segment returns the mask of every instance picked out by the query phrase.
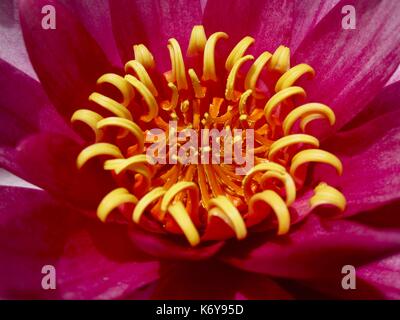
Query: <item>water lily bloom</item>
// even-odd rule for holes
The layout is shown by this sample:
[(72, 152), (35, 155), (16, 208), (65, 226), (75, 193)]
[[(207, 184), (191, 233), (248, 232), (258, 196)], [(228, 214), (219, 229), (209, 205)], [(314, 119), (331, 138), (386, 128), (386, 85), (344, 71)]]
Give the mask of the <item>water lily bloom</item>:
[[(400, 5), (397, 1), (228, 1), (100, 0), (94, 2), (77, 0), (22, 0), (1, 3), (0, 95), (0, 166), (41, 189), (1, 186), (1, 243), (0, 292), (2, 298), (108, 299), (187, 299), (400, 298), (400, 220), (398, 214), (400, 191), (400, 114), (396, 107), (400, 93), (399, 71)], [(203, 145), (185, 149), (186, 142), (195, 134), (210, 133), (213, 128), (219, 132), (217, 151)], [(46, 291), (42, 286), (44, 265), (56, 269), (56, 289)], [(169, 146), (155, 151), (154, 158), (165, 148), (167, 163), (149, 161), (149, 151), (162, 142)], [(44, 5), (55, 9), (55, 28), (43, 28)], [(345, 6), (354, 8), (355, 20), (352, 28), (344, 28)], [(209, 162), (184, 162), (186, 155), (192, 152), (199, 159), (207, 158)], [(347, 270), (354, 270), (354, 285), (346, 286)], [(224, 151), (237, 146), (239, 151), (231, 160)], [(153, 131), (166, 133), (155, 138)], [(238, 137), (230, 133), (242, 129)]]

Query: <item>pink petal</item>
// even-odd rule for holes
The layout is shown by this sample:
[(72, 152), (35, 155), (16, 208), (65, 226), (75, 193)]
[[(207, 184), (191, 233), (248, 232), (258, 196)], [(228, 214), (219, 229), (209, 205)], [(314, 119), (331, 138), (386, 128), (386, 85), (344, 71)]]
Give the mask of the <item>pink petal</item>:
[(177, 260), (203, 260), (208, 259), (215, 255), (222, 247), (225, 243), (220, 242), (203, 245), (194, 248), (190, 247), (184, 239), (177, 241), (170, 236), (161, 234), (156, 234), (134, 226), (130, 231), (130, 237), (134, 245), (141, 250), (146, 253), (159, 258)]
[(160, 270), (160, 279), (154, 283), (149, 291), (148, 299), (162, 299), (185, 300), (192, 299), (197, 300), (201, 299), (214, 300), (228, 299), (229, 300), (237, 299), (241, 300), (246, 299), (292, 299), (291, 295), (276, 282), (265, 276), (252, 274), (233, 269), (228, 266), (212, 261), (207, 262), (196, 262), (195, 264), (183, 263), (162, 263)]
[(0, 59), (4, 60), (35, 79), (37, 78), (29, 59), (25, 46), (21, 30), (19, 23), (16, 0), (4, 0), (0, 2)]
[(321, 167), (317, 167), (314, 176), (315, 181), (326, 181), (334, 186), (339, 188), (346, 197), (348, 205), (345, 215), (351, 215), (380, 206), (400, 198), (400, 181), (399, 177), (400, 163), (400, 112), (391, 112), (375, 119), (357, 128), (337, 134), (333, 137), (325, 144), (324, 148), (337, 155), (341, 160), (343, 164), (344, 171), (343, 175), (339, 177), (331, 171), (325, 170)]
[[(0, 211), (0, 242), (2, 247), (0, 254), (2, 263), (0, 267), (0, 297), (8, 299), (41, 299), (45, 298), (58, 299), (102, 299), (119, 298), (136, 290), (158, 278), (158, 263), (133, 250), (121, 226), (108, 226), (97, 223), (92, 224), (65, 207), (56, 202), (43, 191), (20, 188), (1, 187), (0, 192), (0, 197), (2, 205)], [(56, 268), (57, 290), (43, 290), (41, 284), (43, 275), (41, 271), (44, 265), (52, 265)]]
[[(87, 97), (93, 89), (97, 78), (104, 73), (112, 71), (104, 54), (95, 41), (88, 33), (83, 26), (72, 13), (67, 10), (60, 2), (53, 0), (20, 0), (20, 17), (24, 38), (31, 61), (38, 76), (45, 90), (59, 112), (69, 119), (73, 111), (87, 101)], [(44, 5), (53, 5), (56, 10), (56, 30), (47, 30), (42, 28), (42, 20), (44, 16), (41, 12)]]
[(82, 209), (92, 210), (96, 208), (99, 202), (106, 193), (110, 191), (113, 185), (110, 177), (104, 171), (98, 163), (88, 164), (86, 168), (78, 170), (76, 166), (76, 158), (83, 146), (73, 140), (61, 135), (40, 133), (29, 137), (21, 142), (15, 150), (5, 150), (2, 163), (5, 168), (25, 180), (46, 190), (55, 196), (76, 206)]
[(235, 242), (220, 255), (223, 260), (236, 267), (249, 271), (282, 277), (297, 279), (315, 279), (327, 277), (340, 273), (342, 266), (348, 264), (357, 266), (394, 252), (400, 248), (400, 234), (398, 230), (378, 230), (355, 222), (340, 220), (335, 221), (329, 220), (321, 220), (312, 214), (304, 223), (293, 228), (287, 236), (281, 237), (275, 237), (268, 235), (251, 238), (240, 243)]
[(91, 0), (62, 0), (62, 2), (66, 7), (71, 9), (72, 12), (78, 16), (80, 21), (94, 38), (106, 54), (108, 58), (115, 66), (121, 66), (121, 60), (116, 45), (112, 29), (109, 5), (109, 0), (97, 0), (95, 6)]
[(182, 46), (182, 52), (186, 52), (189, 37), (193, 26), (201, 23), (201, 18), (202, 14), (200, 1), (194, 0), (189, 2), (185, 0), (178, 0), (170, 2), (159, 0), (121, 0), (117, 1), (110, 1), (110, 10), (112, 19), (114, 35), (123, 61), (127, 61), (133, 59), (133, 45), (142, 43), (146, 45), (155, 57), (156, 64), (161, 70), (165, 71), (171, 67), (167, 46), (168, 38), (176, 38)]
[[(351, 1), (343, 0), (329, 12), (306, 38), (295, 53), (294, 58), (295, 63), (307, 63), (314, 67), (317, 75), (313, 81), (305, 84), (309, 100), (325, 103), (335, 111), (337, 119), (335, 129), (339, 129), (364, 108), (379, 92), (398, 66), (400, 61), (400, 57), (397, 53), (397, 48), (400, 44), (400, 35), (397, 31), (400, 27), (400, 20), (396, 18), (400, 11), (400, 2), (394, 1)], [(341, 27), (341, 21), (344, 16), (341, 12), (343, 5), (354, 5), (356, 12), (357, 22), (355, 30), (346, 30)]]
[(40, 83), (30, 77), (26, 74), (0, 59), (0, 86), (2, 90), (0, 97), (0, 144), (4, 144), (13, 146), (28, 135), (34, 133), (41, 131), (63, 133), (66, 135), (73, 135), (71, 130), (57, 112), (48, 99), (40, 85)]

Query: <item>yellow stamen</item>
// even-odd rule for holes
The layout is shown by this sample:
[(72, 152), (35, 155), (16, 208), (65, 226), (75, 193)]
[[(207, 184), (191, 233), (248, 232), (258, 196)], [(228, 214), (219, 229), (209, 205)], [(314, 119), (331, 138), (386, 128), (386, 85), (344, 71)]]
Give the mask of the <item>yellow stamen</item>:
[(145, 211), (147, 207), (155, 201), (162, 197), (166, 192), (166, 191), (167, 190), (162, 187), (156, 187), (141, 198), (136, 205), (133, 212), (132, 218), (135, 223), (139, 223), (141, 217)]
[(225, 65), (225, 70), (230, 71), (238, 60), (243, 57), (243, 56), (246, 51), (254, 42), (254, 38), (247, 36), (246, 36), (239, 42), (237, 44), (232, 50), (227, 59)]
[(169, 39), (168, 44), (168, 48), (170, 52), (171, 59), (172, 65), (172, 76), (175, 81), (176, 79), (178, 90), (184, 90), (188, 89), (188, 86), (186, 76), (186, 70), (181, 50), (180, 46), (176, 39)]
[(265, 51), (258, 57), (250, 68), (247, 74), (245, 79), (244, 86), (246, 90), (251, 89), (253, 93), (253, 96), (257, 97), (256, 92), (257, 92), (256, 87), (257, 82), (264, 67), (272, 56), (271, 52)]
[(201, 199), (203, 207), (206, 208), (207, 208), (211, 197), (210, 196), (208, 190), (208, 188), (206, 182), (206, 178), (203, 166), (202, 165), (198, 165), (197, 170), (198, 168), (198, 181), (201, 195)]
[(167, 111), (171, 111), (175, 109), (177, 106), (179, 98), (179, 94), (178, 89), (172, 82), (169, 82), (168, 85), (172, 92), (171, 96), (171, 100), (166, 102), (167, 103), (162, 104), (162, 108)]
[(247, 112), (246, 107), (247, 101), (249, 97), (252, 93), (252, 90), (250, 89), (246, 91), (241, 95), (239, 103), (239, 111), (241, 115), (248, 115)]
[(119, 117), (129, 119), (127, 120), (132, 120), (132, 116), (128, 109), (121, 104), (110, 98), (99, 93), (95, 92), (89, 96), (88, 100), (94, 102), (97, 104), (115, 115)]
[(105, 222), (107, 218), (112, 211), (118, 207), (123, 204), (128, 203), (136, 204), (138, 201), (134, 195), (130, 194), (128, 190), (124, 188), (117, 188), (112, 191), (105, 196), (100, 203), (97, 209), (97, 215), (99, 219), (103, 222)]
[(206, 46), (207, 39), (204, 28), (202, 25), (197, 25), (193, 27), (191, 34), (188, 48), (187, 52), (187, 56), (191, 57), (204, 52), (205, 44)]
[(286, 196), (286, 205), (289, 206), (295, 201), (296, 197), (296, 188), (295, 183), (293, 179), (289, 174), (285, 172), (286, 173), (275, 171), (266, 171), (262, 176), (260, 180), (260, 184), (263, 186), (267, 181), (271, 179), (275, 179), (280, 180), (283, 184), (285, 188)]
[(252, 195), (254, 194), (251, 188), (251, 183), (255, 175), (259, 173), (263, 173), (269, 171), (275, 171), (283, 173), (287, 173), (285, 167), (273, 162), (265, 162), (267, 163), (262, 163), (258, 164), (255, 166), (247, 173), (242, 182), (243, 192), (244, 190), (244, 195), (246, 200), (249, 200)]
[(226, 87), (225, 96), (227, 100), (232, 100), (236, 101), (237, 97), (235, 95), (235, 80), (236, 80), (239, 69), (246, 61), (252, 60), (255, 58), (254, 57), (250, 55), (246, 55), (238, 60), (236, 62), (232, 68), (228, 76), (227, 81)]
[(183, 232), (191, 246), (197, 246), (200, 242), (200, 238), (199, 234), (194, 225), (182, 202), (178, 201), (168, 207), (168, 211), (173, 218), (179, 226)]
[(343, 170), (341, 161), (337, 157), (331, 153), (323, 150), (317, 149), (310, 149), (304, 150), (298, 153), (293, 157), (290, 169), (290, 174), (294, 177), (298, 167), (306, 163), (311, 162), (316, 162), (328, 164), (332, 166), (336, 169), (338, 174), (341, 175)]
[(272, 56), (270, 60), (269, 66), (269, 69), (277, 71), (281, 73), (283, 73), (287, 71), (290, 67), (290, 49), (286, 47), (281, 45), (276, 50)]
[(286, 234), (289, 230), (290, 226), (290, 214), (288, 209), (285, 203), (279, 195), (275, 191), (267, 190), (256, 194), (250, 199), (249, 204), (249, 212), (254, 213), (256, 209), (255, 208), (256, 202), (261, 201), (265, 202), (271, 207), (275, 214), (277, 218), (278, 224), (278, 235)]
[(216, 207), (222, 211), (230, 220), (238, 240), (244, 239), (247, 235), (247, 231), (246, 226), (242, 217), (237, 209), (233, 204), (227, 197), (223, 196), (219, 196), (210, 200), (208, 209), (210, 210), (214, 207)]
[(319, 143), (318, 139), (310, 135), (302, 134), (291, 134), (293, 135), (286, 136), (281, 138), (273, 143), (270, 147), (270, 148), (268, 156), (269, 160), (274, 161), (275, 161), (276, 156), (280, 150), (281, 150), (295, 144), (307, 144), (317, 148), (319, 147)]
[(115, 126), (120, 128), (125, 129), (132, 133), (134, 135), (138, 142), (138, 153), (139, 153), (143, 152), (144, 148), (144, 137), (143, 133), (141, 129), (137, 124), (132, 121), (123, 118), (113, 117), (109, 117), (98, 122), (97, 125), (97, 129), (101, 129), (110, 126)]
[(149, 113), (145, 116), (141, 116), (143, 117), (139, 118), (145, 122), (149, 122), (156, 117), (157, 117), (158, 113), (158, 106), (157, 102), (152, 94), (146, 86), (135, 77), (131, 75), (126, 75), (125, 78), (134, 87), (138, 90), (144, 99), (147, 104), (149, 109)]
[(344, 211), (346, 207), (346, 199), (341, 192), (325, 183), (321, 183), (314, 189), (315, 193), (314, 196), (310, 198), (310, 203), (312, 210), (319, 206), (324, 205), (332, 205), (340, 209), (340, 211)]
[(126, 107), (130, 104), (131, 101), (134, 97), (134, 92), (131, 87), (126, 81), (124, 78), (116, 74), (108, 73), (109, 74), (105, 74), (98, 79), (97, 82), (98, 85), (106, 83), (110, 84), (117, 88), (120, 92), (122, 96), (122, 101), (119, 103)]
[(204, 98), (206, 93), (206, 88), (201, 86), (201, 83), (197, 75), (193, 69), (189, 69), (189, 71), (188, 72), (191, 79), (192, 84), (194, 92), (195, 92), (195, 97), (199, 99)]
[(312, 77), (315, 76), (315, 72), (313, 68), (312, 67), (308, 65), (303, 63), (304, 64), (300, 64), (293, 67), (283, 74), (277, 82), (275, 87), (275, 91), (277, 92), (289, 87), (293, 86), (294, 83), (302, 76), (307, 73), (311, 74)]
[(112, 144), (106, 143), (96, 143), (87, 147), (80, 152), (78, 156), (76, 161), (78, 169), (82, 168), (85, 163), (89, 160), (95, 157), (100, 156), (108, 156), (116, 158), (123, 158), (120, 149), (116, 146)]
[(154, 97), (158, 97), (158, 92), (153, 83), (149, 75), (144, 67), (140, 62), (135, 60), (131, 60), (125, 64), (125, 72), (128, 72), (127, 73), (132, 69), (137, 76), (140, 81), (147, 87)]
[[(313, 120), (322, 118), (320, 116), (327, 118), (329, 121), (330, 125), (334, 125), (335, 121), (335, 115), (333, 111), (327, 106), (323, 104), (319, 103), (308, 103), (294, 109), (288, 114), (283, 122), (283, 130), (285, 135), (288, 135), (296, 121), (301, 118), (304, 118), (311, 115), (319, 115), (316, 117), (308, 118), (307, 123)], [(288, 89), (284, 89), (282, 92)], [(303, 125), (304, 128), (304, 122)]]
[(80, 109), (76, 111), (75, 111), (71, 118), (71, 123), (73, 123), (77, 121), (83, 122), (84, 123), (91, 128), (94, 133), (96, 142), (100, 140), (102, 136), (102, 132), (97, 128), (97, 123), (103, 119), (103, 117), (97, 113), (90, 110), (84, 109)]
[(174, 185), (167, 191), (162, 200), (160, 208), (162, 212), (166, 212), (169, 206), (175, 197), (180, 193), (188, 189), (190, 195), (191, 203), (191, 214), (197, 215), (199, 200), (198, 186), (193, 182), (184, 181), (180, 181)]
[(290, 87), (282, 90), (275, 94), (269, 99), (264, 108), (264, 112), (267, 120), (267, 122), (272, 123), (272, 115), (274, 110), (279, 104), (283, 102), (287, 99), (293, 97), (297, 95), (304, 97), (306, 96), (306, 94), (303, 88), (294, 86), (295, 87)]
[(205, 81), (209, 80), (216, 81), (217, 81), (217, 78), (215, 66), (215, 48), (216, 42), (220, 39), (228, 39), (228, 35), (226, 33), (222, 32), (216, 32), (210, 36), (206, 43), (204, 51), (203, 74), (202, 79)]
[(140, 45), (134, 45), (133, 47), (135, 60), (139, 62), (144, 66), (146, 70), (150, 70), (154, 68), (155, 66), (154, 58), (153, 56), (146, 46), (142, 44), (138, 44)]
[(148, 164), (148, 162), (147, 155), (143, 154), (139, 154), (133, 156), (126, 159), (117, 159), (109, 160), (105, 161), (104, 165), (104, 169), (107, 170), (113, 170), (118, 174), (138, 164)]
[(323, 119), (326, 117), (320, 114), (311, 114), (306, 116), (305, 116), (301, 119), (300, 124), (300, 128), (302, 132), (306, 132), (306, 129), (309, 123), (315, 120), (319, 119)]

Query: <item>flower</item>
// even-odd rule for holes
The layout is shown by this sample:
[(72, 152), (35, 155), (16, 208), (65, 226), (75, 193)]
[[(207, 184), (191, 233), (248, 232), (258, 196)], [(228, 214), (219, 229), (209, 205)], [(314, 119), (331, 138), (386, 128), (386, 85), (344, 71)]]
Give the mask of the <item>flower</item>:
[[(399, 91), (396, 72), (400, 59), (396, 49), (400, 41), (396, 16), (400, 5), (393, 1), (357, 2), (353, 4), (357, 15), (356, 29), (341, 29), (342, 8), (348, 1), (283, 3), (279, 1), (233, 2), (208, 1), (203, 12), (199, 1), (99, 1), (96, 9), (81, 1), (44, 1), (20, 0), (19, 5), (19, 23), (10, 18), (13, 2), (7, 2), (1, 14), (8, 16), (0, 31), (8, 36), (10, 45), (1, 50), (1, 166), (43, 189), (37, 190), (2, 186), (1, 233), (2, 240), (1, 293), (4, 298), (260, 298), (282, 299), (311, 297), (378, 298), (398, 298), (400, 286), (397, 275), (400, 247), (399, 221), (396, 214), (399, 185), (398, 172), (399, 125), (395, 103)], [(155, 125), (162, 128), (169, 116), (194, 127), (218, 122), (220, 116), (232, 127), (257, 127), (255, 111), (263, 104), (260, 121), (266, 124), (257, 141), (262, 160), (238, 184), (224, 167), (188, 166), (181, 184), (176, 183), (180, 162), (170, 167), (173, 171), (163, 176), (138, 158), (144, 149), (143, 133)], [(57, 271), (57, 290), (43, 290), (40, 285), (43, 265), (54, 265)], [(41, 29), (42, 7), (49, 4), (56, 9), (57, 28), (53, 30)], [(357, 290), (344, 290), (341, 285), (344, 265), (356, 266)], [(344, 174), (339, 177), (331, 168), (318, 164), (306, 172), (304, 163), (321, 159)], [(146, 210), (147, 206), (162, 196), (179, 201), (155, 204), (156, 210)], [(342, 210), (347, 201), (347, 209), (342, 213), (328, 216), (327, 203)], [(299, 134), (294, 124), (300, 118), (306, 133)], [(189, 44), (189, 58), (183, 59), (184, 44)], [(199, 196), (203, 207), (182, 205), (195, 203)], [(117, 126), (130, 130), (117, 132), (108, 128)], [(198, 209), (206, 219), (196, 221)], [(203, 110), (202, 98), (212, 106)], [(307, 93), (305, 104), (296, 98)], [(21, 37), (21, 30), (29, 58), (28, 62)], [(218, 192), (221, 185), (232, 191)], [(179, 191), (193, 190), (186, 197)], [(108, 109), (111, 114), (104, 114), (100, 107)], [(130, 221), (136, 210), (136, 223)], [(326, 117), (332, 126), (320, 120)], [(72, 116), (75, 132), (69, 124)], [(313, 147), (304, 149), (305, 142)]]

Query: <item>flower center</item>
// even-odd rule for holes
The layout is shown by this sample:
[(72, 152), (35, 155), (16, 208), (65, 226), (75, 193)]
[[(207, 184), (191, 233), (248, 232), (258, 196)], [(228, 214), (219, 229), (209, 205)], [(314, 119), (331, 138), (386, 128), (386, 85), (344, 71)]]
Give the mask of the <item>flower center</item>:
[[(195, 26), (192, 31), (185, 59), (178, 41), (172, 38), (168, 42), (171, 70), (162, 74), (157, 70), (153, 56), (144, 44), (134, 45), (134, 59), (126, 63), (124, 76), (109, 73), (99, 78), (97, 82), (99, 89), (89, 96), (91, 109), (79, 109), (73, 115), (70, 121), (83, 123), (94, 133), (93, 142), (81, 151), (77, 159), (78, 169), (94, 158), (102, 161), (104, 170), (109, 171), (118, 186), (107, 194), (98, 206), (97, 215), (102, 222), (114, 216), (121, 216), (150, 230), (182, 236), (193, 246), (205, 241), (235, 237), (242, 240), (252, 228), (262, 225), (276, 229), (279, 236), (288, 233), (291, 223), (290, 207), (304, 189), (309, 163), (316, 162), (332, 165), (341, 175), (343, 165), (336, 156), (319, 148), (319, 140), (307, 131), (310, 122), (326, 119), (332, 126), (335, 122), (334, 112), (326, 105), (315, 102), (299, 105), (299, 101), (307, 96), (305, 90), (295, 84), (305, 75), (315, 76), (313, 68), (305, 63), (290, 67), (290, 49), (281, 45), (272, 54), (266, 50), (256, 58), (246, 53), (255, 40), (247, 36), (237, 43), (223, 63), (216, 50), (218, 43), (229, 38), (226, 33), (216, 32), (207, 38), (203, 26)], [(212, 150), (211, 156), (215, 161), (188, 163), (183, 160), (182, 154), (176, 152), (190, 137), (185, 136), (186, 131), (202, 134), (206, 129), (208, 143), (212, 129), (222, 132), (217, 139), (221, 152)], [(319, 183), (309, 201), (310, 210), (321, 205), (331, 205), (344, 211), (346, 199), (339, 191), (325, 183)], [(165, 146), (168, 142), (167, 157), (175, 161), (163, 163), (149, 161), (148, 153), (156, 144)], [(236, 159), (228, 159), (226, 151), (240, 142), (241, 149)], [(210, 147), (193, 148), (194, 155), (210, 153)], [(165, 133), (155, 138), (152, 134), (154, 128)], [(172, 140), (173, 135), (184, 136), (183, 140)], [(239, 135), (231, 135), (232, 130), (239, 130)], [(250, 167), (243, 168), (244, 162), (251, 163)], [(237, 169), (244, 169), (244, 174), (237, 174)], [(251, 132), (252, 141), (245, 133)], [(161, 152), (160, 147), (153, 155)], [(172, 121), (175, 127), (168, 125)]]

